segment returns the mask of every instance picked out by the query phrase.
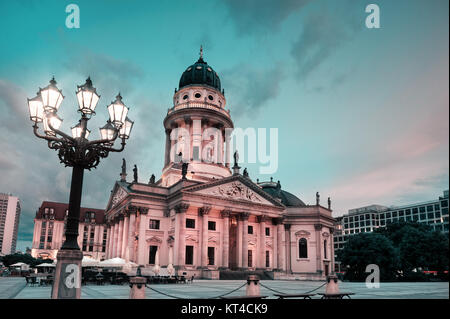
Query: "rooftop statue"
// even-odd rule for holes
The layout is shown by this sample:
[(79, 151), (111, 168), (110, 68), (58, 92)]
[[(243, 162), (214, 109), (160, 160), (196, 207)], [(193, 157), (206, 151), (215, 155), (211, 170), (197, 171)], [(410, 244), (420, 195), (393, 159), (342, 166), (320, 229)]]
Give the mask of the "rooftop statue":
[(133, 171), (134, 175), (134, 182), (137, 183), (138, 183), (138, 170), (136, 165), (135, 163)]

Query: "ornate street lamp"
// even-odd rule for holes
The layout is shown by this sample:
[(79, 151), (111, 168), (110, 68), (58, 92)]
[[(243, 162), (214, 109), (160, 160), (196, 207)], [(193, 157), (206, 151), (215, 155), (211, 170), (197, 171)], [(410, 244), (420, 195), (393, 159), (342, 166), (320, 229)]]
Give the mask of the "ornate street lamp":
[[(48, 86), (39, 90), (36, 97), (27, 100), (34, 133), (37, 137), (47, 140), (49, 148), (58, 151), (59, 158), (62, 163), (73, 168), (72, 175), (67, 222), (65, 232), (65, 240), (57, 255), (57, 265), (52, 292), (52, 298), (80, 298), (81, 270), (81, 261), (83, 256), (77, 242), (84, 170), (95, 168), (99, 163), (101, 158), (106, 158), (110, 152), (120, 152), (124, 149), (126, 141), (129, 137), (133, 123), (127, 118), (128, 108), (123, 103), (120, 93), (108, 108), (110, 118), (105, 126), (100, 129), (100, 139), (91, 141), (87, 139), (90, 132), (87, 128), (87, 123), (91, 116), (96, 115), (94, 111), (100, 97), (92, 85), (92, 81), (88, 78), (85, 84), (77, 87), (76, 93), (81, 117), (78, 124), (71, 128), (72, 137), (59, 130), (63, 120), (57, 116), (57, 112), (64, 98), (62, 91), (57, 88), (54, 77)], [(113, 148), (114, 142), (119, 136), (121, 140), (121, 148)], [(40, 134), (38, 123), (42, 122), (45, 135)]]

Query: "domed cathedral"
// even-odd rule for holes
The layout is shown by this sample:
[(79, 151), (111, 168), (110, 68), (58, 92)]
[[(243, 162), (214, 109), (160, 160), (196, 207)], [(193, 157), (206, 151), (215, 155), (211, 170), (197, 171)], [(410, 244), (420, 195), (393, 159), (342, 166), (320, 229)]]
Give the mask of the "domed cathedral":
[(228, 160), (229, 156), (229, 141), (225, 141), (225, 129), (233, 129), (233, 123), (230, 116), (230, 111), (225, 109), (226, 101), (218, 74), (203, 59), (203, 53), (201, 48), (200, 58), (183, 72), (179, 82), (179, 88), (175, 90), (173, 101), (173, 107), (169, 109), (164, 121), (166, 136), (165, 161), (161, 179), (161, 185), (170, 186), (181, 179), (182, 162), (189, 162), (189, 179), (206, 182), (221, 178), (231, 176)]
[(331, 215), (331, 203), (329, 199), (327, 207), (320, 205), (320, 195), (316, 193), (316, 203), (309, 206), (296, 196), (282, 188), (279, 181), (254, 182), (245, 171), (241, 174), (236, 156), (233, 168), (229, 163), (231, 152), (225, 131), (234, 127), (226, 102), (219, 75), (204, 61), (202, 49), (199, 59), (184, 70), (173, 98), (173, 105), (168, 111), (163, 123), (166, 135), (164, 165), (161, 176), (158, 180), (153, 174), (148, 182), (139, 178), (136, 165), (133, 170), (133, 179), (127, 179), (126, 159), (123, 160), (121, 177), (114, 185), (106, 210), (107, 236), (106, 259), (119, 257), (142, 266), (144, 274), (175, 275), (190, 277), (216, 279), (244, 279), (250, 273), (256, 273), (265, 279), (302, 279), (323, 280), (325, 276), (334, 271), (334, 247), (333, 240), (334, 220)]

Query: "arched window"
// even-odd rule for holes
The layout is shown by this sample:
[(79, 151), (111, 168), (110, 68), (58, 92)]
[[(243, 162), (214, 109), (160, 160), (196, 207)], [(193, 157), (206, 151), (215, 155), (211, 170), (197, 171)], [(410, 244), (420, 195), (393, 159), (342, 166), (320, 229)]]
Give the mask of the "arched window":
[(301, 238), (299, 241), (299, 258), (308, 258), (307, 245), (307, 240), (305, 238)]
[(324, 248), (323, 246), (324, 250), (324, 259), (327, 259), (327, 240), (324, 240)]

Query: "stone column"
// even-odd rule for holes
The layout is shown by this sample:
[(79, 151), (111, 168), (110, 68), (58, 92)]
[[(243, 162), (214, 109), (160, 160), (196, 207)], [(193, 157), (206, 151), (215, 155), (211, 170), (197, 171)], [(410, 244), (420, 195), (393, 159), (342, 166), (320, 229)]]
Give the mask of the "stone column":
[[(275, 233), (271, 234), (273, 238), (272, 243), (272, 265), (272, 269), (278, 269), (278, 245), (278, 227), (275, 227), (274, 232)], [(271, 220), (273, 221), (272, 224), (276, 226), (277, 226), (277, 221), (275, 220)]]
[(128, 242), (129, 236), (128, 237), (129, 231), (129, 216), (128, 212), (125, 212), (124, 218), (124, 222), (123, 237), (122, 244), (121, 257), (128, 261), (127, 250), (128, 246)]
[(282, 270), (286, 270), (285, 265), (285, 260), (284, 255), (285, 257), (285, 251), (283, 248), (283, 226), (282, 221), (281, 219), (277, 219), (277, 252), (278, 250), (277, 259), (278, 269)]
[(237, 221), (236, 240), (236, 260), (237, 268), (242, 268), (242, 236), (243, 230), (242, 232), (243, 227), (242, 225), (243, 223), (239, 214), (238, 213), (236, 217)]
[(184, 120), (184, 128), (187, 132), (187, 134), (185, 137), (185, 141), (183, 147), (183, 157), (186, 155), (185, 161), (191, 161), (193, 155), (192, 152), (192, 137), (190, 128), (192, 123), (192, 121), (189, 117), (185, 117)]
[(114, 249), (114, 222), (112, 219), (110, 222), (110, 231), (109, 235), (110, 237), (109, 242), (108, 255), (107, 259), (113, 258), (112, 257)]
[(140, 215), (139, 228), (139, 234), (138, 239), (139, 237), (138, 245), (137, 260), (139, 265), (144, 265), (148, 263), (145, 259), (147, 246), (146, 239), (147, 219), (147, 215), (148, 209), (142, 208), (140, 208), (139, 211)]
[(170, 154), (171, 144), (170, 137), (171, 129), (167, 129), (165, 130), (166, 136), (165, 153), (165, 160), (164, 165), (166, 166), (170, 161)]
[(197, 160), (201, 160), (202, 153), (201, 155), (202, 147), (201, 148), (202, 139), (202, 134), (201, 121), (201, 117), (193, 117), (191, 118), (193, 123), (192, 128), (192, 156), (194, 155), (193, 151), (194, 147), (198, 147), (198, 156)]
[(128, 260), (136, 263), (135, 252), (135, 243), (136, 223), (136, 211), (130, 210), (129, 213), (129, 217), (128, 238), (128, 243), (127, 254)]
[(229, 268), (229, 229), (230, 225), (229, 221), (230, 213), (232, 213), (228, 210), (224, 210), (220, 213), (223, 219), (223, 227), (222, 225), (223, 231), (223, 240), (222, 253), (223, 251), (222, 266), (224, 269)]
[(243, 270), (249, 269), (248, 268), (248, 219), (250, 214), (248, 212), (244, 212), (240, 214), (242, 221), (242, 266)]
[(330, 227), (330, 249), (331, 253), (330, 260), (330, 273), (333, 274), (335, 273), (335, 257), (334, 238), (334, 227)]
[(117, 254), (117, 257), (122, 258), (121, 254), (122, 250), (123, 236), (123, 231), (124, 217), (122, 213), (119, 217), (118, 234)]
[(284, 224), (285, 232), (285, 240), (286, 260), (286, 270), (287, 274), (291, 274), (292, 273), (291, 266), (291, 249), (290, 230), (291, 224)]
[(202, 230), (201, 235), (202, 233), (201, 246), (201, 266), (203, 269), (207, 269), (208, 263), (208, 254), (207, 256), (208, 250), (208, 215), (211, 208), (212, 207), (206, 206), (199, 208), (199, 213), (202, 217)]
[(185, 267), (185, 249), (186, 251), (185, 244), (185, 226), (186, 212), (189, 208), (189, 204), (185, 203), (180, 203), (182, 204), (178, 204), (175, 208), (175, 211), (178, 216), (179, 228), (179, 237), (174, 239), (179, 242), (178, 243), (178, 260), (176, 261), (178, 265), (178, 269), (184, 269)]
[(230, 168), (230, 138), (229, 136), (225, 136), (225, 163), (226, 167)]
[(114, 221), (114, 230), (113, 245), (113, 249), (112, 253), (111, 258), (113, 258), (117, 256), (118, 236), (118, 221), (117, 216)]
[(108, 259), (109, 249), (110, 245), (109, 247), (110, 233), (110, 226), (107, 221), (106, 225), (107, 229), (106, 227), (107, 233), (106, 246), (105, 255), (105, 259)]
[(316, 224), (314, 225), (315, 229), (316, 251), (316, 268), (318, 273), (322, 273), (322, 254), (321, 235), (322, 225), (320, 224)]
[(265, 268), (265, 233), (266, 223), (267, 217), (264, 215), (260, 215), (262, 216), (258, 216), (259, 228), (259, 244), (258, 246), (259, 250), (258, 250), (256, 258), (257, 258), (256, 266), (260, 268)]

